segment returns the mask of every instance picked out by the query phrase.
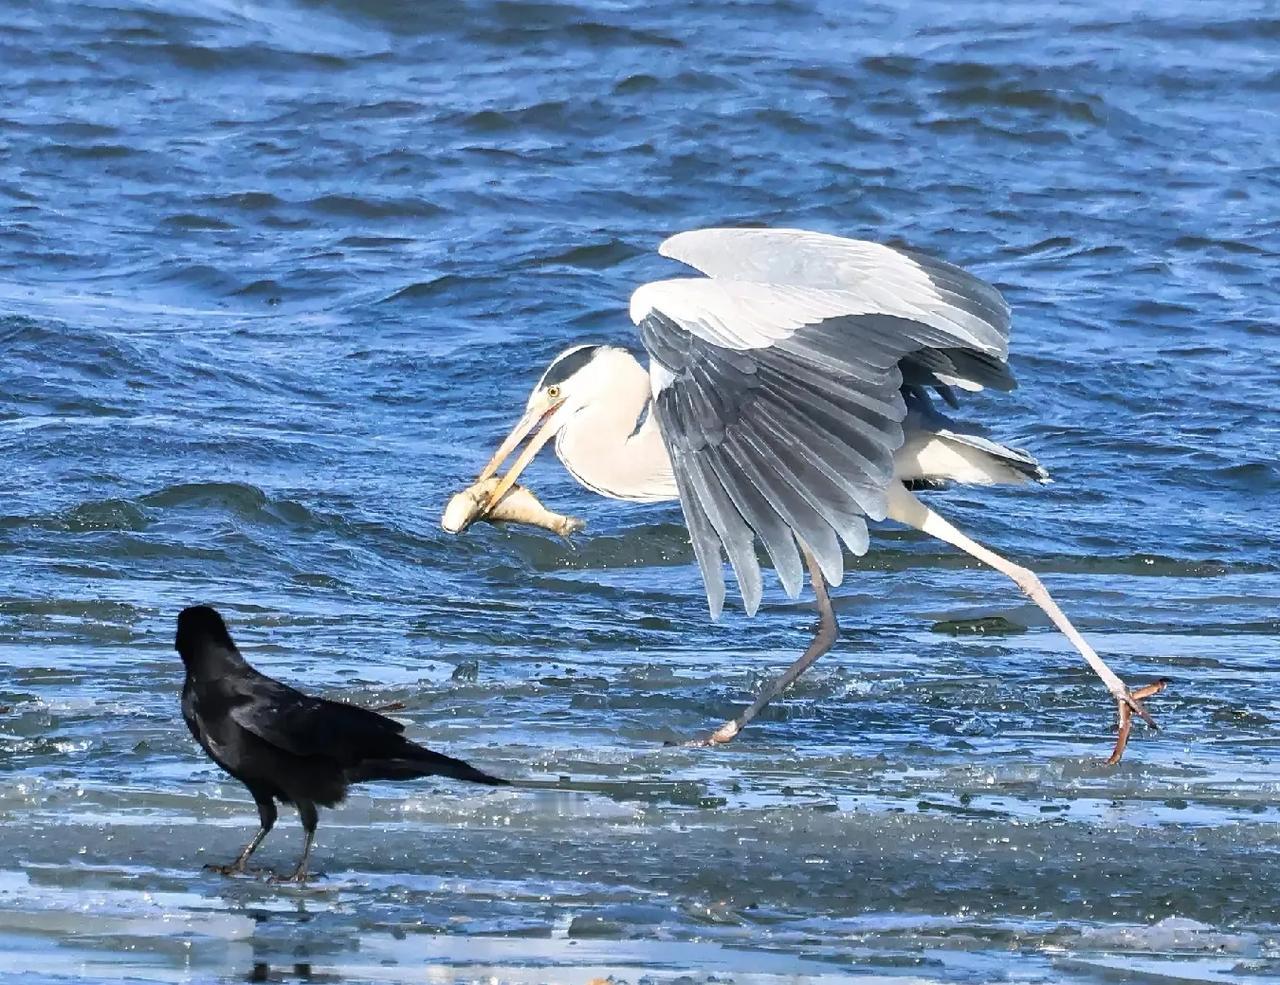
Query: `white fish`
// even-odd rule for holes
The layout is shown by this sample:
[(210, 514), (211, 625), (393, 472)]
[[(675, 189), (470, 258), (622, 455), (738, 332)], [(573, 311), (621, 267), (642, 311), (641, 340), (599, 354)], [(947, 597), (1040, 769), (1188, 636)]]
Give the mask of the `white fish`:
[(562, 515), (548, 510), (527, 487), (513, 485), (499, 502), (486, 513), (484, 508), (490, 494), (501, 479), (496, 476), (491, 476), (454, 495), (447, 504), (441, 519), (441, 526), (445, 531), (456, 534), (461, 533), (478, 520), (493, 522), (511, 522), (542, 528), (567, 538), (585, 528), (585, 522), (580, 518)]

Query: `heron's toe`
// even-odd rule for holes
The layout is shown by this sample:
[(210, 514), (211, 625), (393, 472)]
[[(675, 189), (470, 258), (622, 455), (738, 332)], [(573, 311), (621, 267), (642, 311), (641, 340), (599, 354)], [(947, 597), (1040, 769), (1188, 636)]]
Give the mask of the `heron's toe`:
[(1127, 706), (1128, 710), (1136, 714), (1150, 727), (1158, 730), (1158, 726), (1153, 718), (1143, 705), (1142, 701), (1164, 690), (1169, 684), (1169, 679), (1162, 678), (1154, 682), (1129, 692), (1121, 707)]
[(1158, 730), (1157, 724), (1142, 704), (1142, 700), (1158, 693), (1168, 685), (1169, 681), (1163, 678), (1136, 690), (1128, 691), (1122, 696), (1117, 698), (1118, 714), (1118, 732), (1115, 746), (1111, 755), (1106, 762), (1109, 766), (1119, 762), (1126, 748), (1132, 726), (1132, 718), (1135, 713), (1150, 727)]

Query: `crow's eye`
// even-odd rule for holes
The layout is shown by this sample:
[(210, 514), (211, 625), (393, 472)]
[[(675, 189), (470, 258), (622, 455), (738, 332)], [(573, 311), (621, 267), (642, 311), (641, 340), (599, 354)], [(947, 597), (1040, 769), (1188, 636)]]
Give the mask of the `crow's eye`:
[(556, 400), (560, 397), (561, 389), (558, 385), (552, 385), (548, 387), (547, 392), (548, 397), (552, 400)]

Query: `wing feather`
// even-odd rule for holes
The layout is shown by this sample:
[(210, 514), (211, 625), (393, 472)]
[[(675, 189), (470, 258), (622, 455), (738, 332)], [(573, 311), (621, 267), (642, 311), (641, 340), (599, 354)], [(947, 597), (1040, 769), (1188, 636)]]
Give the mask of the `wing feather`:
[(728, 492), (742, 517), (751, 517), (752, 527), (768, 554), (785, 590), (798, 592), (802, 586), (803, 570), (797, 554), (791, 529), (779, 509), (769, 498), (756, 480), (730, 452), (727, 444), (714, 449), (707, 459), (719, 482)]
[(680, 449), (669, 446), (679, 498), (690, 534), (691, 543), (705, 587), (711, 612), (718, 617), (725, 600), (725, 587), (722, 566), (722, 548), (720, 539), (693, 487), (685, 454)]
[[(814, 443), (819, 442), (825, 447), (833, 465), (848, 472), (848, 476), (865, 475), (871, 477), (871, 482), (861, 485), (852, 482), (851, 489), (877, 488), (883, 483), (885, 467), (892, 468), (892, 464), (883, 462), (883, 448), (898, 445), (900, 428), (893, 427), (893, 417), (876, 421), (859, 412), (862, 408), (843, 406), (838, 393), (829, 394), (817, 389), (788, 388), (785, 380), (769, 380), (761, 387), (780, 419), (790, 422), (797, 437), (814, 450)], [(824, 435), (841, 434), (840, 440), (823, 440)]]
[(731, 495), (714, 475), (710, 462), (712, 455), (699, 455), (688, 460), (687, 465), (692, 488), (700, 503), (724, 550), (748, 606), (754, 608), (762, 596), (763, 584), (754, 546), (754, 532), (733, 503)]
[(709, 275), (656, 281), (638, 288), (630, 309), (651, 360), (652, 407), (668, 452), (713, 616), (719, 616), (725, 596), (722, 560), (727, 556), (749, 613), (756, 611), (764, 589), (755, 544), (759, 539), (789, 596), (797, 596), (804, 581), (799, 546), (811, 550), (828, 582), (839, 585), (843, 575), (842, 542), (857, 555), (868, 550), (867, 520), (885, 517), (887, 488), (894, 480), (894, 454), (903, 443), (904, 385), (970, 389), (1013, 386), (1006, 367), (1009, 309), (995, 289), (953, 265), (886, 247), (800, 230), (717, 230), (686, 232), (664, 242), (660, 251)]
[[(827, 481), (824, 475), (808, 476), (780, 457), (777, 444), (767, 438), (743, 429), (730, 444), (731, 451), (746, 452), (737, 459), (747, 465), (755, 465), (761, 474), (773, 477), (787, 490), (775, 494), (774, 504), (784, 504), (793, 512), (788, 522), (793, 531), (813, 552), (828, 580), (837, 585), (841, 582), (843, 574), (842, 555), (836, 531), (841, 524), (836, 502), (838, 495), (834, 493), (824, 497)], [(801, 565), (798, 550), (793, 546), (796, 566)]]
[[(860, 543), (865, 552), (867, 538), (859, 496), (860, 492), (844, 474), (842, 469), (825, 458), (830, 451), (830, 444), (809, 436), (809, 441), (793, 427), (783, 427), (791, 421), (775, 422), (770, 420), (762, 423), (756, 431), (770, 448), (774, 462), (799, 480), (798, 485), (821, 520), (853, 548)], [(834, 577), (829, 578), (835, 585), (841, 582), (842, 560), (837, 544), (829, 553), (824, 566)]]
[(790, 468), (799, 471), (816, 482), (819, 473), (827, 477), (831, 487), (829, 495), (834, 505), (848, 513), (866, 513), (882, 520), (886, 507), (879, 475), (884, 466), (869, 460), (851, 446), (854, 430), (847, 430), (843, 438), (831, 438), (828, 424), (834, 420), (819, 414), (804, 414), (797, 403), (789, 405), (777, 399), (764, 405), (758, 431), (772, 437), (777, 447), (789, 450)]

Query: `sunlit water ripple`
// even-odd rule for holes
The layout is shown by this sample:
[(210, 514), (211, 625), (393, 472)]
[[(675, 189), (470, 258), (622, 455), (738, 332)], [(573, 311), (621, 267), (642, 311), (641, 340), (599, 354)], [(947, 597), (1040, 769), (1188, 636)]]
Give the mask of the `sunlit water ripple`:
[[(155, 981), (264, 980), (739, 981), (985, 982), (1260, 981), (1280, 975), (1280, 614), (1277, 258), (1280, 253), (1280, 20), (1268, 2), (1172, 2), (1138, 13), (1092, 0), (1058, 4), (613, 2), (18, 0), (0, 6), (0, 556), (0, 978)], [(1039, 490), (955, 490), (937, 499), (964, 527), (1035, 568), (1099, 649), (1132, 683), (1167, 675), (1158, 735), (1138, 734), (1122, 766), (1106, 769), (1113, 710), (1070, 646), (1003, 580), (923, 537), (886, 528), (838, 592), (845, 639), (734, 747), (710, 753), (662, 746), (714, 723), (803, 647), (814, 614), (773, 588), (759, 617), (710, 623), (677, 508), (622, 506), (590, 497), (549, 460), (528, 473), (545, 500), (590, 522), (574, 548), (531, 532), (486, 527), (457, 540), (438, 530), (441, 504), (486, 459), (547, 357), (582, 337), (632, 342), (625, 306), (634, 285), (674, 271), (653, 249), (671, 231), (739, 222), (808, 226), (932, 251), (994, 280), (1014, 305), (1016, 393), (967, 400), (966, 413), (1037, 453), (1058, 481)], [(367, 786), (322, 820), (316, 884), (299, 891), (199, 872), (236, 852), (254, 823), (248, 795), (199, 756), (178, 716), (173, 615), (193, 600), (218, 603), (257, 664), (304, 687), (371, 705), (396, 701), (412, 735), (525, 783), (498, 792), (424, 783)], [(261, 856), (283, 868), (301, 844), (289, 810)], [(946, 630), (981, 616), (1002, 616), (1015, 632), (979, 636)]]

